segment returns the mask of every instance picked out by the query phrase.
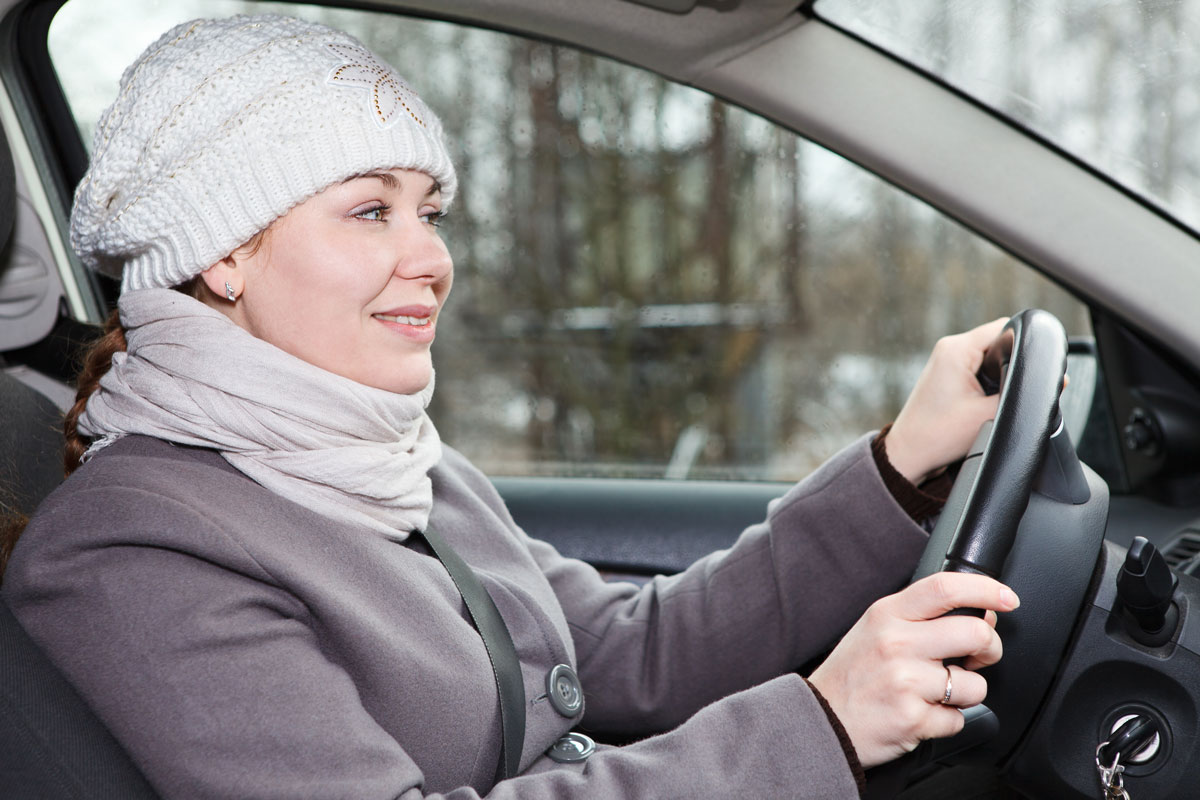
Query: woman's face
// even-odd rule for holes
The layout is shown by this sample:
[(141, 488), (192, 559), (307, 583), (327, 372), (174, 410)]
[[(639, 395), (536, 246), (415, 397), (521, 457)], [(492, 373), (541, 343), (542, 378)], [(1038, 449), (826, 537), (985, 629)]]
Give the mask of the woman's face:
[(214, 304), (250, 333), (318, 367), (373, 387), (407, 395), (426, 387), (432, 375), (431, 350), (439, 313), (451, 288), (454, 266), (437, 229), (441, 200), (437, 183), (424, 173), (398, 169), (367, 174), (332, 186), (301, 203), (273, 223), (261, 247), (254, 252), (235, 253), (205, 273), (205, 282), (221, 296), (228, 279), (239, 297), (235, 303), (218, 301)]

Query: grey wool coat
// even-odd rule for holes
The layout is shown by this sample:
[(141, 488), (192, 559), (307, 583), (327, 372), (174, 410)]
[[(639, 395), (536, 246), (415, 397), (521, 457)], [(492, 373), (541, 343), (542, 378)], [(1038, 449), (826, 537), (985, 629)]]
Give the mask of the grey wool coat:
[[(449, 447), (432, 476), (435, 496), (431, 523), (477, 572), (510, 629), (522, 667), (528, 715), (519, 776), (492, 786), (502, 737), (495, 682), (484, 647), (444, 566), (412, 542), (402, 544), (334, 522), (268, 491), (232, 468), (216, 453), (130, 435), (100, 452), (44, 503), (15, 550), (1, 590), (17, 617), (108, 726), (161, 794), (181, 798), (671, 798), (676, 797), (857, 798), (855, 783), (830, 722), (795, 668), (833, 643), (876, 597), (905, 583), (927, 538), (889, 496), (863, 437), (771, 505), (765, 521), (746, 530), (731, 549), (714, 553), (677, 576), (656, 578), (644, 587), (604, 582), (593, 569), (522, 533), (485, 477)], [(602, 747), (583, 763), (558, 764), (543, 753), (573, 727), (602, 738), (608, 730), (645, 737), (630, 745)], [(586, 697), (581, 719), (561, 716), (546, 698), (545, 675), (559, 662), (577, 669)]]

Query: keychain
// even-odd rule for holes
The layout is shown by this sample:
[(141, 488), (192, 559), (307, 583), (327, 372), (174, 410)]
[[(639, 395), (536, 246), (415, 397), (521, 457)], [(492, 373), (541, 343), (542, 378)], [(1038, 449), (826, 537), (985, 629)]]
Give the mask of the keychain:
[(1096, 750), (1095, 762), (1104, 791), (1104, 800), (1131, 800), (1128, 792), (1124, 789), (1122, 773), (1124, 772), (1125, 767), (1119, 763), (1120, 753), (1115, 753), (1111, 767), (1105, 767), (1101, 760), (1100, 753), (1109, 743), (1104, 741)]

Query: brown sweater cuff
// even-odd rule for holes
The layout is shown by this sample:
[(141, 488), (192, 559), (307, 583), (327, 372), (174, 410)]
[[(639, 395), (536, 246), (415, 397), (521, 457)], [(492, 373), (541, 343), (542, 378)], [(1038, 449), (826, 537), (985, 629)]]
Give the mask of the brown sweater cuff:
[(803, 678), (820, 706), (826, 715), (831, 726), (843, 750), (849, 767), (857, 785), (860, 794), (865, 789), (866, 783), (865, 773), (853, 744), (842, 724), (826, 700), (812, 683), (807, 678)]
[(919, 525), (942, 510), (953, 483), (952, 471), (944, 471), (926, 481), (919, 487), (914, 485), (896, 470), (888, 459), (886, 452), (886, 436), (892, 426), (889, 422), (872, 441), (871, 448), (875, 463), (886, 488), (903, 510)]

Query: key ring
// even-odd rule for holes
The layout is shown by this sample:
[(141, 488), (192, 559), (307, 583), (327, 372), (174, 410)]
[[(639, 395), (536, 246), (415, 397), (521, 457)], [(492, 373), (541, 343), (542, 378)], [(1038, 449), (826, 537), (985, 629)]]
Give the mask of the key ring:
[(1120, 753), (1115, 753), (1111, 767), (1105, 767), (1100, 758), (1100, 753), (1110, 742), (1103, 742), (1096, 748), (1095, 761), (1104, 788), (1106, 800), (1129, 800), (1129, 793), (1124, 789), (1122, 774), (1126, 768), (1119, 763)]

